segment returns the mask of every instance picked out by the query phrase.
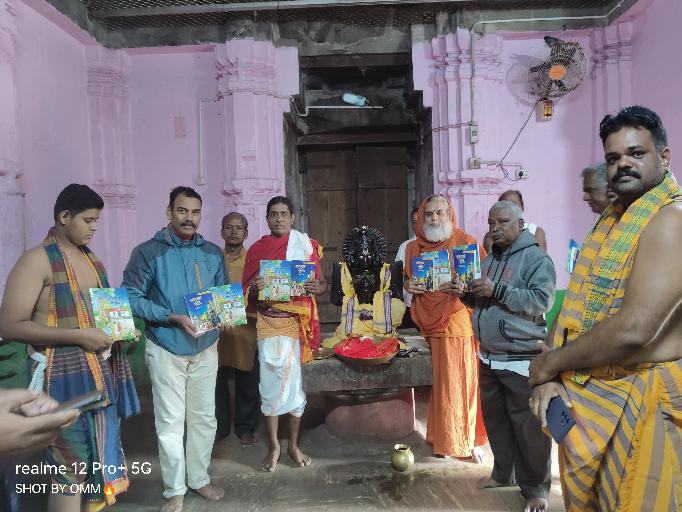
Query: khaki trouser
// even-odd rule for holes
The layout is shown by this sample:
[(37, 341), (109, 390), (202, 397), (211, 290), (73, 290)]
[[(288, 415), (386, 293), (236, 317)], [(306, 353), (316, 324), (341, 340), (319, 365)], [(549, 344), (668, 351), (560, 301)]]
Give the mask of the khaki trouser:
[[(216, 430), (215, 405), (215, 390), (218, 362), (217, 343), (194, 356), (176, 356), (149, 340), (146, 345), (145, 358), (152, 384), (155, 424), (158, 440), (161, 471), (165, 489), (163, 495), (166, 499), (178, 495), (185, 495), (188, 486), (195, 490), (210, 483), (208, 471)], [(186, 449), (183, 445), (185, 420), (187, 424), (187, 438)], [(184, 480), (187, 473), (187, 486)]]

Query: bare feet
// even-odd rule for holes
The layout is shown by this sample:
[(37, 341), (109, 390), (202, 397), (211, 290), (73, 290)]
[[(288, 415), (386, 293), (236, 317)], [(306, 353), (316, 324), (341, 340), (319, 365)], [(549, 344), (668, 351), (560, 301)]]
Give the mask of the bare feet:
[(526, 499), (526, 503), (525, 505), (524, 512), (546, 512), (548, 505), (548, 500), (543, 498), (537, 497), (531, 497)]
[(239, 436), (239, 438), (241, 442), (242, 447), (246, 447), (254, 445), (257, 443), (257, 439), (254, 434), (248, 432)]
[(498, 482), (499, 481), (494, 480), (490, 477), (483, 477), (477, 481), (476, 486), (479, 489), (484, 489), (502, 487), (506, 487), (513, 486), (514, 484)]
[(211, 501), (219, 501), (224, 497), (225, 491), (221, 488), (212, 484), (208, 484), (198, 489), (192, 489), (197, 493), (204, 498)]
[(289, 445), (288, 449), (288, 453), (291, 458), (295, 464), (299, 467), (304, 467), (310, 465), (312, 462), (312, 458), (305, 454), (296, 446)]
[(277, 463), (280, 457), (280, 449), (279, 445), (271, 448), (269, 452), (261, 464), (260, 470), (264, 472), (271, 472), (275, 471)]
[(183, 507), (184, 497), (183, 495), (177, 495), (167, 499), (160, 512), (181, 512)]
[(479, 447), (474, 447), (472, 450), (471, 455), (471, 459), (473, 463), (480, 464), (485, 462), (487, 458), (487, 454), (483, 448)]

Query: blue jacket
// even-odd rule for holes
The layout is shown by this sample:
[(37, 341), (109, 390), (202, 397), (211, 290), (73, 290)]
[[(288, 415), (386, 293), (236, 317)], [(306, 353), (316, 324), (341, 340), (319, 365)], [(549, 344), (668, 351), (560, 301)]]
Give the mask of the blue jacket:
[(181, 329), (168, 323), (170, 313), (187, 315), (188, 311), (184, 300), (184, 295), (211, 287), (229, 283), (222, 249), (197, 234), (192, 240), (185, 241), (178, 237), (170, 227), (165, 227), (156, 233), (153, 238), (135, 247), (124, 271), (122, 286), (127, 289), (133, 314), (145, 320), (147, 338), (172, 353), (178, 355), (194, 355), (204, 350), (217, 341), (219, 334), (217, 330), (209, 331), (195, 340)]

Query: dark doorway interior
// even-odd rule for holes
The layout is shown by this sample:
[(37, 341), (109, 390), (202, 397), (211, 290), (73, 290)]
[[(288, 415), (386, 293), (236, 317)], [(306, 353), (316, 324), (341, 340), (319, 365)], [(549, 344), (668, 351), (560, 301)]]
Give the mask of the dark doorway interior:
[[(431, 111), (422, 104), (421, 92), (413, 90), (410, 54), (365, 54), (361, 55), (325, 55), (301, 58), (301, 94), (293, 100), (290, 112), (285, 115), (285, 159), (287, 195), (292, 199), (298, 218), (297, 227), (307, 232), (324, 246), (323, 272), (330, 283), (333, 263), (343, 260), (342, 246), (345, 236), (353, 227), (367, 225), (378, 229), (387, 240), (387, 261), (393, 263), (399, 245), (410, 236), (409, 210), (425, 195), (433, 192), (431, 129)], [(318, 300), (321, 321), (328, 332), (340, 322), (340, 308), (330, 304), (328, 296)], [(344, 104), (341, 98), (345, 91), (368, 97), (369, 105), (360, 108)]]

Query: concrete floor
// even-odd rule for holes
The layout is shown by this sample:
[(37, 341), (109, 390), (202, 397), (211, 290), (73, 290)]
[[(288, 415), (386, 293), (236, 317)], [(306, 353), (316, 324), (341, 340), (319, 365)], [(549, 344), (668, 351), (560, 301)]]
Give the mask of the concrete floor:
[[(256, 471), (267, 450), (261, 431), (259, 444), (243, 449), (234, 434), (216, 443), (210, 471), (214, 483), (227, 489), (223, 502), (208, 502), (191, 491), (186, 497), (184, 510), (191, 512), (206, 512), (224, 510), (249, 512), (276, 510), (286, 511), (319, 510), (324, 509), (332, 511), (402, 509), (423, 510), (494, 511), (523, 511), (523, 501), (516, 487), (482, 491), (475, 488), (475, 481), (490, 472), (493, 455), (489, 453), (489, 464), (477, 465), (464, 461), (435, 458), (419, 431), (405, 440), (415, 453), (416, 469), (408, 474), (394, 473), (389, 462), (393, 443), (362, 440), (349, 443), (332, 436), (323, 425), (302, 431), (301, 448), (313, 458), (313, 465), (307, 468), (295, 468), (284, 451), (276, 472), (268, 474)], [(152, 471), (149, 475), (133, 477), (130, 491), (121, 497), (115, 509), (122, 512), (158, 510), (161, 504), (162, 483), (158, 463), (156, 440), (150, 406), (151, 398), (149, 392), (142, 389), (144, 414), (125, 423), (123, 434), (127, 461), (151, 462)], [(418, 426), (423, 435), (428, 394), (426, 389), (417, 394)], [(564, 511), (557, 479), (552, 490), (550, 511)]]
[[(331, 435), (322, 424), (302, 431), (301, 448), (313, 458), (313, 465), (306, 468), (295, 468), (284, 450), (276, 472), (267, 474), (256, 471), (267, 451), (263, 431), (259, 432), (259, 444), (244, 449), (233, 434), (215, 444), (210, 472), (214, 483), (226, 489), (226, 496), (222, 502), (209, 502), (192, 492), (187, 493), (184, 511), (191, 512), (234, 511), (238, 512), (325, 510), (337, 512), (393, 509), (467, 511), (523, 511), (523, 500), (517, 488), (477, 490), (474, 482), (490, 473), (492, 460), (490, 451), (487, 464), (477, 465), (465, 461), (435, 458), (423, 438), (428, 388), (422, 388), (416, 393), (418, 431), (400, 442), (409, 443), (415, 455), (416, 465), (412, 472), (405, 474), (394, 472), (389, 463), (393, 443), (368, 440), (343, 441)], [(137, 512), (158, 511), (162, 503), (162, 485), (152, 411), (150, 389), (142, 387), (140, 394), (144, 414), (124, 422), (122, 433), (127, 464), (150, 462), (152, 471), (147, 475), (131, 476), (131, 486), (128, 492), (120, 496), (113, 510), (120, 512)], [(22, 502), (21, 511), (46, 511), (45, 499), (33, 496)], [(555, 477), (549, 508), (552, 512), (564, 511), (558, 481)], [(313, 409), (308, 416), (316, 416)]]

